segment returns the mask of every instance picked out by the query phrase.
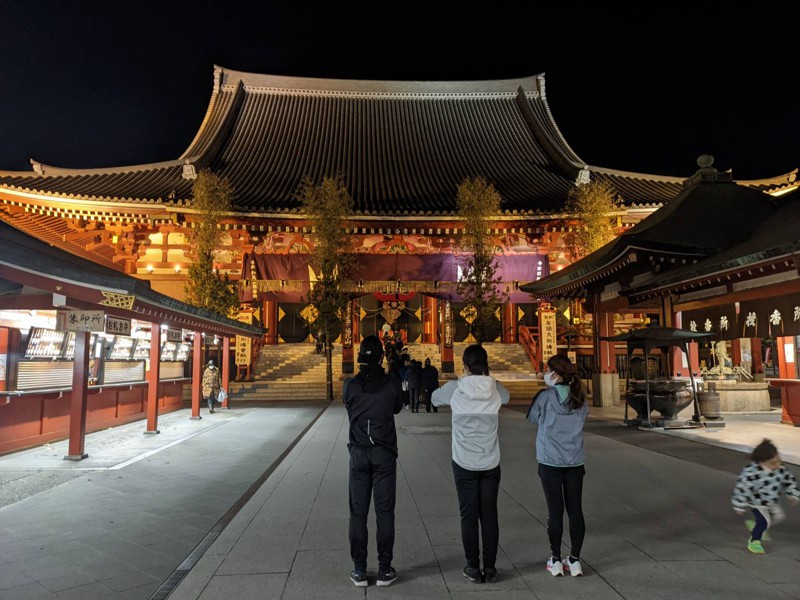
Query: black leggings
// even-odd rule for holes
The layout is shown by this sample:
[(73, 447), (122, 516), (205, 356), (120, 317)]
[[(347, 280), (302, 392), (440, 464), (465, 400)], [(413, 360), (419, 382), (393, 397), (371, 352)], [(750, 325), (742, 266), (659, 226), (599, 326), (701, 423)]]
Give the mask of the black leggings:
[(497, 507), (499, 486), (501, 475), (500, 465), (487, 471), (474, 471), (465, 469), (453, 461), (452, 463), (455, 483), (460, 507), (462, 542), (468, 567), (480, 568), (480, 555), (479, 532), (483, 547), (484, 568), (495, 568), (499, 537), (498, 511)]
[(552, 555), (557, 558), (561, 558), (561, 544), (563, 532), (563, 515), (565, 507), (569, 518), (569, 526), (571, 546), (570, 555), (579, 559), (585, 533), (585, 524), (582, 509), (582, 487), (585, 470), (583, 466), (571, 467), (556, 467), (539, 464), (538, 471), (542, 484), (548, 508), (547, 530)]

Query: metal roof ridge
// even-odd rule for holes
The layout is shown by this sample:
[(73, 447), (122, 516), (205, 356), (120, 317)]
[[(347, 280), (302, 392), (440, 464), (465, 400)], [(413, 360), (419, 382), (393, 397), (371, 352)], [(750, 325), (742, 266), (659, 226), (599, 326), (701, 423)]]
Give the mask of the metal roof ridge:
[(613, 175), (637, 179), (642, 179), (652, 181), (661, 181), (669, 183), (683, 183), (688, 177), (672, 176), (637, 172), (601, 167), (587, 164), (584, 168), (588, 169), (591, 172), (601, 173), (607, 175)]
[[(177, 166), (182, 165), (184, 161), (178, 160), (166, 161), (133, 165), (92, 168), (82, 168), (60, 167), (44, 164), (32, 158), (30, 160), (33, 170), (33, 175), (45, 176), (56, 175), (62, 176), (67, 175), (81, 175), (130, 173)], [(29, 171), (4, 171), (0, 170), (0, 177), (31, 177), (32, 173)]]
[(521, 86), (529, 85), (535, 89), (539, 79), (544, 77), (544, 73), (528, 76), (504, 79), (436, 81), (404, 80), (340, 79), (267, 74), (233, 70), (215, 65), (215, 75), (221, 75), (219, 87), (234, 85), (238, 82), (249, 88), (267, 88), (325, 92), (388, 93), (453, 93), (514, 92)]
[(788, 172), (771, 177), (745, 180), (736, 180), (738, 183), (749, 186), (777, 184), (795, 183), (797, 179), (797, 174), (800, 169), (796, 168)]

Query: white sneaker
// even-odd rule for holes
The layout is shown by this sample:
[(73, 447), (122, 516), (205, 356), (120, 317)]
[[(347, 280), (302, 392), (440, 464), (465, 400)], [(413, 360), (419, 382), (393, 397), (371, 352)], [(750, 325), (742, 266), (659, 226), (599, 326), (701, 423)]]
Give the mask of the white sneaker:
[(571, 574), (571, 576), (583, 576), (581, 561), (579, 560), (572, 562), (569, 558), (563, 561), (563, 569)]
[(554, 559), (551, 555), (550, 559), (548, 559), (546, 567), (549, 572), (554, 576), (563, 576), (564, 572), (564, 567), (562, 561)]

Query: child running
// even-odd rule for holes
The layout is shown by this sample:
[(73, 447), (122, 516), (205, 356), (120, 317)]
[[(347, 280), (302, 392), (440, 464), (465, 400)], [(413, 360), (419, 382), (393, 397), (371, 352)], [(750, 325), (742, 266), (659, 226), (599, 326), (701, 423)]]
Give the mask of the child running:
[(757, 554), (765, 554), (762, 541), (769, 526), (783, 520), (784, 513), (779, 503), (781, 495), (785, 493), (793, 504), (800, 502), (800, 489), (794, 476), (783, 465), (777, 449), (768, 439), (764, 439), (751, 453), (752, 462), (743, 469), (738, 477), (731, 501), (734, 511), (741, 516), (745, 515), (748, 508), (753, 512), (754, 520), (745, 521), (751, 531), (747, 547), (750, 552)]

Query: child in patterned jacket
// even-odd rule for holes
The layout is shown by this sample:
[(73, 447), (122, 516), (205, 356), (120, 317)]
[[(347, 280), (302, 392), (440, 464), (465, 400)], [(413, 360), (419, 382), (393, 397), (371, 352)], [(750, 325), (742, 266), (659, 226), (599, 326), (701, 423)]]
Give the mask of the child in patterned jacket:
[(784, 513), (779, 503), (782, 494), (786, 494), (794, 505), (800, 502), (800, 489), (794, 476), (783, 465), (777, 449), (768, 439), (764, 439), (751, 453), (751, 462), (741, 472), (737, 480), (731, 500), (734, 511), (741, 516), (745, 515), (747, 509), (751, 510), (755, 520), (747, 521), (748, 527), (752, 531), (747, 546), (750, 552), (757, 554), (765, 554), (762, 542), (766, 531), (771, 524), (780, 522), (784, 517)]

